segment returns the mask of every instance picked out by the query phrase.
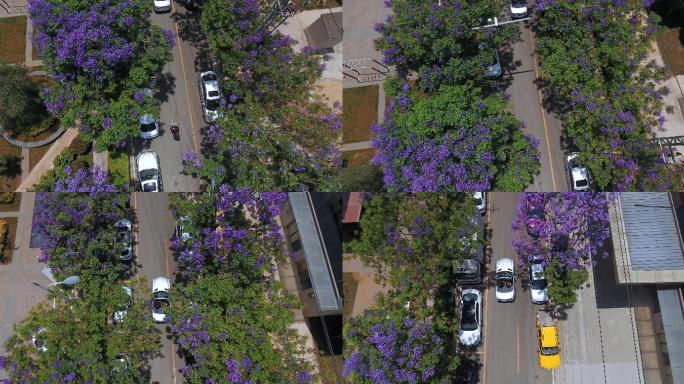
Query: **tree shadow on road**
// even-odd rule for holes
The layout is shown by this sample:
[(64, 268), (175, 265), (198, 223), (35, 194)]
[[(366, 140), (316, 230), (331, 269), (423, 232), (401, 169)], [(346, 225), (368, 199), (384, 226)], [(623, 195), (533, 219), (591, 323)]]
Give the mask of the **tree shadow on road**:
[(169, 95), (175, 94), (176, 81), (176, 77), (170, 72), (164, 72), (157, 76), (153, 82), (152, 87), (155, 93), (154, 96), (155, 100), (157, 100), (161, 103), (166, 103), (169, 99)]
[(191, 46), (198, 50), (193, 64), (195, 71), (202, 71), (213, 68), (209, 46), (206, 36), (202, 31), (200, 25), (200, 13), (187, 11), (182, 13), (176, 13), (171, 16), (174, 21), (178, 23), (178, 37), (183, 41), (190, 43)]

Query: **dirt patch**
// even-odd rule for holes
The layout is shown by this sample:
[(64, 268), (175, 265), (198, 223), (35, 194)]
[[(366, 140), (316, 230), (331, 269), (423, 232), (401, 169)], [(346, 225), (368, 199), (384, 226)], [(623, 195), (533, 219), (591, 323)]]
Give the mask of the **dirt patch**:
[(684, 74), (684, 46), (679, 36), (684, 36), (684, 29), (680, 28), (674, 28), (672, 29), (666, 29), (661, 32), (659, 32), (656, 38), (659, 50), (665, 63), (673, 74), (678, 75)]
[(2, 138), (0, 138), (0, 154), (5, 155), (9, 155), (17, 160), (11, 164), (11, 168), (5, 173), (0, 175), (0, 192), (14, 192), (21, 182), (21, 148), (17, 146), (13, 145)]
[(14, 249), (15, 245), (17, 226), (18, 221), (16, 217), (2, 217), (0, 219), (6, 222), (9, 227), (9, 231), (6, 244), (5, 245), (4, 254), (0, 255), (0, 264), (7, 264), (11, 262)]
[(321, 97), (322, 101), (324, 101), (328, 106), (332, 108), (335, 102), (342, 102), (342, 85), (339, 81), (329, 80), (320, 80), (315, 83), (314, 89), (314, 93)]
[(370, 140), (370, 129), (372, 124), (377, 121), (377, 110), (379, 94), (379, 89), (377, 85), (343, 89), (343, 143), (347, 143), (360, 142)]
[(0, 212), (14, 212), (19, 211), (19, 208), (22, 194), (20, 193), (14, 193), (14, 198), (12, 202), (13, 203), (5, 204), (0, 204)]
[(15, 63), (24, 63), (25, 59), (26, 40), (27, 16), (19, 16), (21, 17), (0, 18), (0, 62)]
[(343, 288), (344, 296), (343, 318), (345, 323), (349, 319), (352, 313), (354, 302), (354, 298), (356, 297), (356, 293), (358, 286), (358, 282), (354, 278), (352, 273), (343, 273)]
[(50, 149), (51, 145), (48, 145), (44, 146), (35, 148), (31, 148), (29, 151), (29, 169), (32, 170), (38, 163), (43, 157), (48, 150)]
[(294, 0), (293, 2), (298, 8), (309, 9), (320, 9), (340, 7), (342, 6), (342, 0)]
[(374, 148), (370, 148), (366, 149), (350, 151), (343, 152), (343, 159), (348, 166), (356, 166), (364, 164), (370, 162), (375, 152)]

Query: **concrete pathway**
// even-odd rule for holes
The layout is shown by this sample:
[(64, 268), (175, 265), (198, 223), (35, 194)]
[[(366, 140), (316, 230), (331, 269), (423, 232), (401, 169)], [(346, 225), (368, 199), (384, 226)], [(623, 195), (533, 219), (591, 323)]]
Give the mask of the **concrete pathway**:
[(108, 151), (100, 152), (95, 152), (94, 150), (93, 155), (93, 165), (98, 167), (102, 170), (106, 172), (108, 169)]
[(342, 150), (343, 152), (347, 151), (351, 151), (367, 149), (372, 148), (371, 143), (371, 141), (362, 141), (364, 142), (359, 142), (344, 144), (342, 146)]
[(41, 177), (50, 170), (54, 168), (54, 160), (63, 150), (69, 146), (78, 133), (78, 129), (74, 128), (70, 128), (57, 140), (50, 148), (43, 157), (33, 169), (22, 181), (22, 182), (15, 192), (28, 192), (36, 184), (40, 181)]
[(0, 212), (0, 218), (5, 217), (19, 217), (20, 213), (18, 212)]
[[(13, 332), (13, 325), (25, 318), (29, 311), (38, 303), (46, 299), (47, 293), (30, 282), (46, 283), (47, 279), (40, 272), (45, 265), (36, 261), (41, 250), (30, 248), (30, 238), (35, 197), (35, 193), (23, 193), (18, 213), (14, 212), (18, 215), (18, 221), (14, 252), (12, 260), (9, 264), (0, 265), (0, 286), (8, 287), (10, 294), (0, 295), (0, 355), (4, 355), (6, 342)], [(5, 378), (5, 373), (0, 369), (0, 378)]]
[(29, 173), (30, 173), (30, 149), (25, 147), (22, 147), (21, 158), (21, 181), (23, 181), (27, 178)]

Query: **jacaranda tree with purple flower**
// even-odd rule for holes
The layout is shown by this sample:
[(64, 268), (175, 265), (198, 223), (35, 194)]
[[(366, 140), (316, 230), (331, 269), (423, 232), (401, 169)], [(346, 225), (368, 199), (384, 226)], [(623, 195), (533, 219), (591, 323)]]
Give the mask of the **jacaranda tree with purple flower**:
[(277, 112), (265, 110), (262, 106), (252, 104), (239, 106), (240, 111), (227, 111), (218, 128), (208, 127), (203, 144), (205, 161), (200, 161), (196, 153), (184, 154), (183, 162), (187, 172), (197, 174), (215, 184), (228, 184), (256, 190), (292, 190), (313, 189), (321, 191), (339, 190), (337, 177), (341, 166), (341, 155), (336, 142), (341, 130), (341, 115), (339, 108), (332, 110), (318, 101), (299, 105), (292, 104), (283, 106)]
[(648, 58), (654, 42), (655, 22), (645, 10), (653, 1), (635, 0), (613, 1), (589, 0), (567, 1), (549, 1), (539, 0), (536, 4), (538, 31), (536, 49), (540, 62), (545, 87), (553, 97), (571, 143), (581, 153), (580, 161), (588, 167), (593, 176), (595, 187), (601, 190), (677, 190), (681, 184), (681, 168), (663, 164), (661, 150), (649, 145), (648, 140), (665, 122), (665, 111), (671, 112), (672, 108), (664, 106), (663, 96), (666, 91), (659, 86), (667, 76), (664, 69)]
[(254, 193), (246, 189), (234, 190), (222, 185), (212, 192), (173, 197), (173, 203), (179, 217), (185, 217), (184, 230), (189, 236), (185, 238), (173, 238), (172, 247), (178, 254), (178, 272), (182, 282), (175, 285), (173, 295), (177, 298), (172, 305), (173, 330), (179, 346), (190, 363), (180, 369), (188, 383), (241, 383), (282, 382), (306, 384), (312, 382), (311, 367), (302, 357), (305, 350), (298, 334), (289, 328), (294, 320), (292, 310), (299, 306), (297, 298), (283, 294), (281, 283), (274, 279), (275, 261), (283, 259), (279, 246), (282, 239), (276, 218), (286, 197), (285, 193)]
[(436, 95), (423, 96), (410, 92), (409, 86), (405, 85), (386, 110), (385, 120), (380, 125), (374, 124), (372, 145), (379, 151), (374, 158), (375, 163), (383, 167), (385, 187), (391, 191), (469, 191), (496, 190), (515, 191), (524, 189), (540, 170), (539, 155), (536, 139), (521, 132), (521, 124), (511, 113), (506, 111), (507, 103), (499, 97), (486, 97), (478, 90), (470, 86), (443, 86)]
[(435, 333), (432, 324), (428, 321), (415, 321), (408, 317), (400, 320), (389, 319), (381, 312), (376, 315), (352, 318), (345, 326), (345, 359), (343, 371), (345, 382), (357, 384), (432, 383), (450, 383), (456, 361), (446, 348), (444, 336)]
[[(512, 243), (518, 257), (518, 265), (525, 266), (532, 261), (540, 261), (545, 264), (549, 283), (549, 298), (556, 305), (569, 304), (575, 301), (575, 291), (586, 279), (586, 269), (593, 267), (593, 259), (598, 256), (607, 257), (606, 241), (610, 236), (610, 224), (607, 204), (611, 198), (610, 194), (589, 192), (577, 193), (522, 193), (512, 225), (515, 235)], [(567, 284), (568, 280), (574, 283)]]
[(384, 63), (395, 67), (400, 78), (406, 79), (411, 72), (417, 74), (419, 79), (418, 84), (423, 90), (436, 91), (442, 85), (463, 84), (470, 80), (482, 81), (485, 70), (491, 63), (491, 49), (480, 50), (479, 43), (484, 42), (489, 46), (501, 46), (512, 38), (512, 30), (508, 28), (489, 28), (476, 30), (472, 28), (485, 24), (487, 18), (500, 14), (502, 5), (490, 0), (463, 1), (459, 0), (386, 0), (385, 5), (391, 9), (391, 13), (384, 22), (376, 25), (375, 29), (383, 35), (375, 41), (375, 48), (382, 53)]
[[(143, 372), (149, 367), (149, 360), (159, 352), (160, 333), (150, 320), (150, 291), (146, 278), (125, 283), (133, 292), (132, 298), (124, 291), (120, 277), (124, 269), (119, 258), (123, 246), (116, 239), (114, 223), (126, 214), (127, 196), (113, 193), (90, 192), (90, 194), (78, 193), (40, 193), (36, 195), (33, 229), (42, 241), (39, 262), (48, 264), (58, 282), (71, 275), (78, 275), (81, 279), (74, 288), (63, 286), (53, 287), (48, 297), (55, 300), (53, 305), (44, 302), (31, 310), (27, 318), (16, 324), (14, 333), (6, 344), (8, 355), (0, 358), (0, 367), (4, 368), (9, 377), (3, 383), (14, 384), (45, 383), (53, 384), (74, 383), (145, 383), (147, 379)], [(126, 314), (120, 315), (123, 307)]]
[(29, 0), (29, 12), (35, 28), (35, 43), (49, 74), (56, 82), (42, 91), (48, 110), (61, 119), (62, 126), (69, 127), (79, 124), (83, 135), (88, 140), (94, 140), (99, 149), (113, 146), (128, 135), (138, 136), (139, 132), (138, 117), (144, 113), (158, 114), (158, 107), (153, 104), (151, 98), (143, 98), (143, 104), (134, 95), (139, 89), (149, 87), (151, 77), (159, 72), (171, 56), (171, 48), (174, 43), (173, 34), (149, 23), (148, 17), (151, 10), (149, 2), (144, 0), (76, 0), (67, 2), (54, 0)]

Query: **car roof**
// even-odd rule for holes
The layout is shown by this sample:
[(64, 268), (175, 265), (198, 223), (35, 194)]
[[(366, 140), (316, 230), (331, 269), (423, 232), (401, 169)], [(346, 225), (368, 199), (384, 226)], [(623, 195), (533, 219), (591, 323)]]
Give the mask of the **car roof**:
[(511, 259), (507, 258), (502, 258), (496, 262), (496, 269), (497, 271), (501, 270), (508, 271), (513, 271), (514, 265), (513, 267), (513, 262)]
[(138, 155), (137, 163), (139, 170), (152, 169), (158, 169), (158, 161), (157, 154), (152, 151), (144, 151)]
[(574, 167), (576, 168), (572, 168), (572, 176), (574, 180), (587, 180), (588, 178), (588, 173), (587, 168), (583, 167)]
[(151, 124), (155, 122), (155, 118), (152, 115), (148, 114), (144, 114), (146, 115), (142, 115), (139, 120), (140, 124)]
[(538, 263), (531, 263), (531, 269), (533, 273), (542, 273), (544, 272), (544, 268), (542, 263), (536, 262)]
[(558, 346), (558, 335), (556, 326), (548, 326), (544, 327), (541, 327), (542, 345), (544, 347), (553, 347)]

